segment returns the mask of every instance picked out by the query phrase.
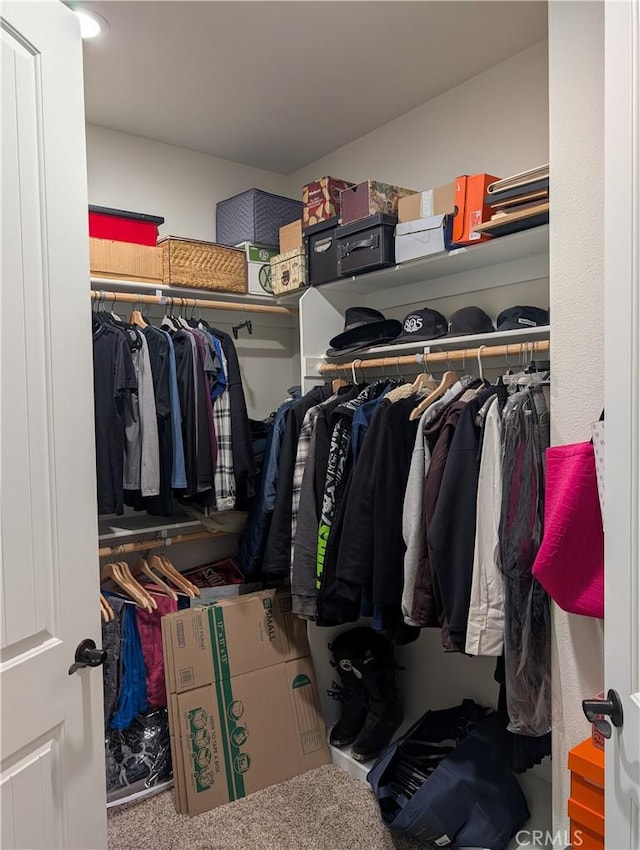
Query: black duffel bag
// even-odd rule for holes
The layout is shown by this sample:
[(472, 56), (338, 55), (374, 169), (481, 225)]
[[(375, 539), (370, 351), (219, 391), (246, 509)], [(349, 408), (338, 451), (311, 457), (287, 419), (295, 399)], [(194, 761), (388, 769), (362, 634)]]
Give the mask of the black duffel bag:
[(495, 720), (494, 713), (466, 699), (460, 706), (426, 713), (401, 737), (392, 743), (378, 758), (367, 777), (378, 800), (383, 820), (391, 829), (414, 837), (434, 848), (482, 848), (486, 850), (506, 850), (511, 839), (530, 817), (527, 803), (518, 783), (508, 767), (493, 758), (491, 745)]

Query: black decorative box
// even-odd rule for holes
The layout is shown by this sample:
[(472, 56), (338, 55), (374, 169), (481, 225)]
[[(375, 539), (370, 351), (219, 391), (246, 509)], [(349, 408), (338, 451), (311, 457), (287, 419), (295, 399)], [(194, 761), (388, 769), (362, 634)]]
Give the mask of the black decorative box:
[(343, 276), (353, 275), (395, 265), (395, 243), (394, 232), (398, 217), (379, 213), (336, 228), (338, 275)]
[(308, 283), (314, 286), (338, 279), (338, 263), (336, 233), (339, 218), (335, 216), (305, 228), (304, 235), (307, 242)]

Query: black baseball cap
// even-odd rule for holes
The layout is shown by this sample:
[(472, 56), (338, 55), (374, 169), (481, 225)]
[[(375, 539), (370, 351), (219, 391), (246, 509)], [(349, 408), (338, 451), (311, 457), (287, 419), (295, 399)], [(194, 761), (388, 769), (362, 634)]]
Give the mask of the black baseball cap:
[(392, 344), (403, 343), (415, 341), (426, 341), (438, 338), (446, 335), (448, 327), (447, 318), (437, 311), (429, 308), (423, 308), (412, 312), (403, 318), (401, 334), (393, 340)]
[(495, 332), (495, 328), (491, 319), (485, 311), (476, 306), (468, 306), (460, 309), (452, 314), (449, 321), (448, 330), (448, 336), (454, 336), (475, 334), (490, 333)]
[(514, 306), (504, 310), (498, 315), (496, 324), (499, 331), (516, 330), (521, 330), (531, 327), (536, 327), (549, 324), (549, 311), (540, 308), (529, 306)]

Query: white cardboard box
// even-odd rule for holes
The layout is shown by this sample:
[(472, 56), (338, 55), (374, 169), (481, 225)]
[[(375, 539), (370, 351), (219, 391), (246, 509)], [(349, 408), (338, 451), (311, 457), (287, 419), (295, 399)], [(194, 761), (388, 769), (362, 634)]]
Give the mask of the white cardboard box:
[(236, 246), (244, 249), (247, 257), (248, 294), (268, 296), (273, 295), (270, 259), (279, 253), (279, 249), (260, 245), (255, 245), (248, 242), (243, 242)]
[(396, 262), (400, 263), (449, 250), (451, 234), (451, 216), (439, 215), (398, 224), (396, 228), (395, 251)]

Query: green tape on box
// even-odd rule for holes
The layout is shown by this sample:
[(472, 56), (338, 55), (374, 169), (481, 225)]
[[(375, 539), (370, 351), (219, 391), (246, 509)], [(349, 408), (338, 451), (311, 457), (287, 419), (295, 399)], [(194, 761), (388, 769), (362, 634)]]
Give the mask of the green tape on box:
[(239, 722), (244, 713), (244, 705), (238, 700), (234, 699), (231, 682), (231, 673), (228, 654), (223, 608), (212, 606), (209, 610), (209, 622), (214, 653), (214, 664), (216, 672), (216, 691), (221, 722), (224, 729), (223, 737), (227, 762), (230, 766), (232, 775), (227, 777), (230, 799), (238, 799), (246, 795), (243, 774), (249, 769), (251, 761), (249, 754), (240, 751), (248, 736), (248, 730)]

